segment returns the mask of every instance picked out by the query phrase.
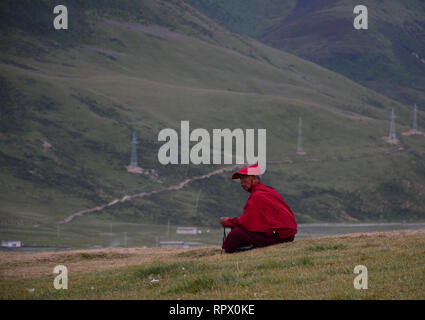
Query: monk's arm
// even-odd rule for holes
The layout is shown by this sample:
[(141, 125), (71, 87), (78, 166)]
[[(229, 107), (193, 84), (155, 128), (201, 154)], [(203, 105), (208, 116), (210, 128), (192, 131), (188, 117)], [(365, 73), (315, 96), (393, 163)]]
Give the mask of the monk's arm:
[(248, 200), (248, 205), (243, 213), (240, 217), (228, 218), (224, 221), (224, 227), (228, 227), (232, 228), (238, 225), (242, 225), (244, 220), (246, 220), (249, 215), (254, 214), (250, 211), (255, 211), (256, 209), (255, 203), (251, 200)]
[(235, 218), (227, 218), (224, 222), (224, 227), (228, 227), (232, 228), (239, 224), (239, 218), (237, 217), (233, 217)]

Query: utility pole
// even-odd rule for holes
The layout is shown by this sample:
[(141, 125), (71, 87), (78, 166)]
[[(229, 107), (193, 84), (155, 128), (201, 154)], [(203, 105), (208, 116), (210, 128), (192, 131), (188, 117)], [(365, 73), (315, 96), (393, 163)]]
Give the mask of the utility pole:
[(413, 123), (413, 124), (412, 128), (415, 133), (417, 130), (417, 105), (415, 104), (414, 108)]
[(138, 167), (137, 154), (137, 146), (138, 142), (137, 141), (135, 132), (133, 132), (132, 141), (132, 145), (131, 158), (130, 167), (132, 168), (136, 168)]
[(392, 109), (391, 118), (390, 127), (389, 136), (389, 140), (394, 141), (396, 141), (397, 140), (395, 130), (395, 118), (394, 109)]
[(170, 221), (168, 218), (167, 229), (167, 240), (169, 238), (170, 226)]
[(303, 155), (307, 154), (303, 151), (302, 144), (302, 119), (300, 115), (298, 123), (298, 141), (297, 152), (295, 152), (299, 155)]
[(110, 239), (111, 244), (112, 242), (112, 223), (110, 223), (110, 235), (109, 233)]

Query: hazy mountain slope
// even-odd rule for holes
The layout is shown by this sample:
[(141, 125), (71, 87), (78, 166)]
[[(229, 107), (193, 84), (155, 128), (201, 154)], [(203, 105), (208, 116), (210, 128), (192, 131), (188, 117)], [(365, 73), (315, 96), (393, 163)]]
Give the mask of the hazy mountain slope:
[[(3, 26), (1, 40), (5, 49), (0, 53), (1, 69), (0, 94), (1, 104), (0, 156), (2, 233), (6, 234), (16, 225), (36, 236), (34, 225), (46, 226), (45, 234), (56, 228), (55, 223), (81, 210), (103, 205), (123, 196), (158, 190), (218, 169), (217, 165), (161, 165), (158, 161), (158, 132), (166, 127), (179, 130), (180, 120), (189, 120), (191, 128), (206, 128), (211, 134), (213, 128), (267, 128), (267, 171), (263, 179), (280, 191), (296, 213), (298, 221), (343, 220), (350, 216), (360, 220), (417, 219), (424, 216), (425, 165), (423, 161), (424, 136), (400, 137), (401, 146), (388, 145), (380, 138), (388, 134), (390, 109), (394, 108), (397, 115), (397, 133), (408, 130), (411, 123), (411, 109), (354, 83), (347, 79), (311, 63), (231, 32), (181, 1), (128, 1), (111, 10), (107, 1), (70, 1), (70, 22), (70, 29), (62, 34), (45, 27), (52, 24), (52, 13), (31, 24)], [(229, 173), (191, 182), (180, 190), (162, 192), (116, 204), (92, 214), (99, 226), (114, 221), (191, 224), (215, 226), (219, 216), (238, 216), (248, 195), (231, 179)], [(138, 153), (140, 166), (146, 169), (155, 169), (159, 176), (128, 173), (126, 167), (130, 162), (131, 135), (134, 130), (139, 138)], [(307, 156), (296, 156), (298, 116), (303, 116), (303, 143)], [(49, 10), (53, 5), (46, 1), (26, 2), (29, 12)], [(7, 14), (14, 13), (14, 21), (21, 14), (14, 1), (9, 1)], [(71, 221), (71, 225), (94, 220), (84, 216)], [(87, 28), (74, 27), (72, 12), (78, 12), (78, 24)], [(424, 114), (419, 112), (417, 122), (424, 123)]]
[(277, 0), (260, 1), (256, 0), (234, 0), (230, 1), (220, 0), (186, 0), (192, 5), (198, 8), (223, 25), (228, 27), (232, 30), (237, 32), (254, 38), (258, 38), (271, 28), (273, 28), (284, 20), (287, 15), (289, 15), (297, 3), (297, 0), (287, 0), (283, 1)]
[[(418, 0), (400, 1), (388, 0), (367, 2), (369, 14), (369, 29), (365, 31), (355, 30), (353, 26), (354, 15), (353, 8), (360, 3), (353, 0), (324, 0), (316, 1), (302, 0), (285, 2), (285, 6), (277, 6), (275, 1), (270, 0), (253, 2), (256, 6), (255, 15), (243, 14), (246, 8), (245, 1), (220, 1), (201, 0), (203, 1), (189, 1), (203, 10), (208, 14), (233, 30), (252, 36), (272, 46), (305, 58), (344, 75), (355, 81), (394, 99), (410, 105), (417, 103), (423, 110), (425, 102), (425, 2)], [(263, 30), (255, 26), (264, 26)]]

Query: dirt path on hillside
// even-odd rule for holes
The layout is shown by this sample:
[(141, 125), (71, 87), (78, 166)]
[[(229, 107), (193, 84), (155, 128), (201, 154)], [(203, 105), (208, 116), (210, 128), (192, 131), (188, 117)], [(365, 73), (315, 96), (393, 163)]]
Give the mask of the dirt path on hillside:
[[(79, 211), (72, 214), (63, 220), (58, 222), (58, 224), (68, 223), (77, 217), (90, 213), (100, 211), (116, 204), (138, 198), (148, 197), (161, 192), (167, 191), (180, 190), (193, 181), (198, 180), (206, 179), (214, 175), (221, 174), (225, 172), (230, 171), (243, 167), (245, 165), (236, 165), (229, 167), (221, 168), (204, 175), (192, 177), (174, 185), (157, 190), (130, 195), (126, 195), (119, 199), (115, 199), (106, 204), (92, 208)], [(313, 158), (297, 159), (297, 162), (310, 162), (339, 161), (345, 161), (355, 159), (365, 158), (378, 155), (379, 154), (389, 154), (406, 151), (405, 147), (398, 146), (390, 150), (382, 151), (344, 156), (320, 158)], [(269, 160), (268, 163), (282, 164), (283, 163), (294, 163), (294, 160)]]
[(118, 203), (128, 201), (135, 198), (139, 198), (148, 197), (165, 191), (180, 190), (192, 181), (206, 179), (214, 175), (221, 174), (228, 171), (233, 171), (244, 166), (245, 165), (234, 165), (234, 166), (222, 168), (216, 170), (204, 175), (198, 176), (193, 177), (185, 180), (177, 184), (157, 190), (130, 195), (126, 195), (119, 199), (115, 199), (107, 204), (99, 206), (89, 209), (82, 210), (74, 213), (58, 223), (61, 224), (68, 223), (77, 217), (90, 213), (100, 211), (106, 208), (114, 205)]

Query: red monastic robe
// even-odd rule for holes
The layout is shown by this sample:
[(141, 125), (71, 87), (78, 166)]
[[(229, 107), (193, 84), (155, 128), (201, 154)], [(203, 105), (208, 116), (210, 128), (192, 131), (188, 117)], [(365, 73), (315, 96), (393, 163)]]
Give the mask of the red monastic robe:
[(225, 227), (233, 227), (239, 225), (249, 231), (259, 232), (263, 232), (269, 235), (275, 230), (278, 232), (280, 240), (293, 236), (297, 233), (297, 225), (295, 217), (291, 209), (276, 190), (259, 182), (254, 186), (248, 199), (245, 205), (243, 214), (239, 217), (227, 219)]

